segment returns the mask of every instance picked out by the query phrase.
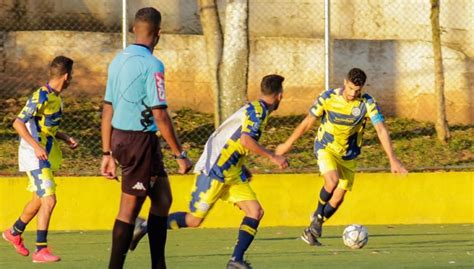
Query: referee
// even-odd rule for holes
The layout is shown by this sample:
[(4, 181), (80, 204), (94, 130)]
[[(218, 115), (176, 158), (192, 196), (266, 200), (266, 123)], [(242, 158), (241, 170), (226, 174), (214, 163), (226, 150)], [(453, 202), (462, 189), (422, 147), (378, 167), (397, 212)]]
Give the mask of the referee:
[(153, 50), (159, 41), (160, 33), (161, 15), (159, 11), (150, 7), (140, 9), (136, 14), (133, 29), (135, 36), (135, 43), (129, 46), (117, 55), (110, 64), (108, 70), (108, 77), (102, 115), (102, 143), (103, 157), (101, 167), (101, 174), (110, 180), (116, 178), (116, 160), (122, 169), (122, 188), (119, 212), (115, 221), (113, 232), (112, 247), (109, 268), (122, 268), (132, 238), (135, 220), (147, 196), (152, 200), (148, 218), (148, 233), (152, 264), (152, 268), (166, 268), (164, 251), (166, 242), (167, 228), (167, 218), (172, 199), (168, 177), (164, 168), (159, 140), (156, 134), (159, 125), (159, 131), (170, 147), (174, 154), (179, 166), (179, 173), (187, 173), (193, 165), (183, 150), (174, 130), (173, 124), (167, 111), (167, 106), (164, 83), (164, 65), (160, 60), (153, 56)]

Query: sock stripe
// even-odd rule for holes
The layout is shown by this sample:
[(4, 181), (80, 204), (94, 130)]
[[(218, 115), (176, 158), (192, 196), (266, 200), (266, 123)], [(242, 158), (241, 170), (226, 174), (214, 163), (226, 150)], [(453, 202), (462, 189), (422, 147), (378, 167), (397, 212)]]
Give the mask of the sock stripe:
[(255, 236), (257, 231), (257, 230), (245, 224), (242, 224), (240, 228), (240, 230), (244, 231), (248, 233), (253, 236)]
[(46, 246), (47, 244), (47, 242), (36, 242), (36, 246)]

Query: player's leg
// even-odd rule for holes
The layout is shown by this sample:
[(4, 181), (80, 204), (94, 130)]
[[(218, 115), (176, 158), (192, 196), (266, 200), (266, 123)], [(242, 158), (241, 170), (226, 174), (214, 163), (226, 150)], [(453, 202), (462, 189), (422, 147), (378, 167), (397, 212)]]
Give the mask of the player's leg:
[(323, 149), (319, 149), (316, 153), (319, 168), (324, 180), (324, 184), (320, 191), (317, 208), (313, 214), (313, 217), (311, 223), (308, 228), (305, 229), (301, 237), (303, 241), (304, 241), (310, 245), (322, 245), (318, 242), (317, 238), (321, 236), (322, 232), (322, 225), (324, 221), (323, 215), (324, 209), (331, 198), (339, 180), (339, 176), (337, 168), (337, 162), (335, 156), (331, 153)]
[(251, 201), (245, 201), (237, 202), (236, 204), (239, 208), (245, 212), (245, 216), (243, 219), (239, 228), (237, 243), (234, 249), (231, 260), (239, 262), (243, 262), (245, 253), (252, 242), (255, 238), (260, 221), (264, 215), (264, 211), (260, 204), (256, 199)]
[(264, 211), (257, 198), (254, 192), (251, 188), (248, 182), (240, 182), (236, 184), (230, 184), (227, 192), (223, 193), (222, 200), (231, 202), (238, 206), (245, 214), (240, 226), (239, 229), (237, 242), (232, 255), (231, 259), (227, 265), (227, 268), (250, 268), (248, 264), (244, 260), (244, 255), (250, 245), (255, 237), (260, 221), (263, 217)]
[(338, 209), (342, 203), (344, 199), (346, 192), (351, 190), (354, 180), (355, 161), (352, 160), (348, 161), (338, 160), (338, 171), (337, 171), (339, 179), (338, 178), (337, 186), (334, 190), (331, 198), (328, 203), (324, 207), (322, 214), (323, 220), (325, 221), (331, 217)]
[(167, 176), (161, 176), (152, 178), (153, 186), (150, 193), (151, 205), (148, 220), (148, 231), (149, 245), (152, 263), (152, 268), (166, 268), (165, 257), (165, 248), (167, 236), (167, 222), (169, 210), (172, 202), (172, 196), (169, 181)]
[(168, 218), (168, 229), (177, 229), (191, 227), (189, 228), (199, 227), (215, 203), (227, 190), (227, 186), (222, 182), (216, 179), (213, 179), (202, 173), (200, 175), (196, 176), (191, 195), (191, 199), (189, 205), (189, 212), (175, 212), (170, 214)]
[(22, 234), (28, 224), (34, 217), (37, 213), (41, 205), (40, 199), (34, 192), (32, 199), (28, 202), (24, 208), (22, 213), (15, 223), (11, 227), (4, 231), (2, 235), (4, 239), (11, 243), (19, 254), (25, 256), (29, 256), (29, 250), (24, 246), (23, 241)]
[[(29, 190), (35, 192), (35, 195), (40, 202), (40, 206), (36, 214), (37, 220), (37, 228), (36, 251), (32, 254), (32, 259), (34, 263), (54, 262), (59, 261), (60, 257), (53, 255), (47, 247), (47, 239), (50, 220), (56, 204), (55, 186), (56, 186), (51, 168), (51, 163), (48, 161), (40, 161), (40, 169), (28, 172), (30, 180)], [(34, 211), (36, 204), (36, 200), (31, 209)], [(30, 211), (29, 218), (33, 215)]]
[(138, 196), (122, 192), (121, 197), (119, 212), (115, 221), (113, 229), (112, 248), (109, 265), (109, 269), (123, 268), (123, 263), (124, 265), (126, 255), (128, 251), (133, 234), (135, 220), (137, 217), (145, 199), (145, 196)]
[(140, 211), (144, 201), (152, 188), (150, 180), (152, 175), (152, 139), (156, 138), (156, 134), (139, 132), (125, 131), (115, 129), (112, 131), (111, 146), (113, 156), (120, 166), (122, 170), (121, 197), (119, 212), (115, 221), (113, 231), (112, 248), (109, 265), (109, 269), (122, 268), (129, 248), (132, 240), (135, 225), (135, 221)]

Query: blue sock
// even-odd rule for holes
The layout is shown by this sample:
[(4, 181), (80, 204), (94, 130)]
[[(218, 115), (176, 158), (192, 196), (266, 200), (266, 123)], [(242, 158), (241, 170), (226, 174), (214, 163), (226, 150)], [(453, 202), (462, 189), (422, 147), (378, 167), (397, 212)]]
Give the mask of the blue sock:
[(330, 218), (336, 211), (338, 207), (332, 207), (329, 203), (325, 205), (323, 212), (323, 217), (324, 221)]
[(171, 213), (168, 217), (168, 221), (167, 228), (170, 229), (177, 229), (184, 228), (188, 227), (185, 220), (186, 218), (186, 212), (174, 212), (176, 213)]
[(25, 223), (19, 218), (12, 227), (11, 231), (13, 236), (21, 235), (24, 231), (26, 227), (27, 223)]
[(37, 234), (36, 247), (37, 251), (38, 251), (46, 247), (47, 247), (47, 237), (48, 231), (46, 230), (37, 230)]
[(232, 260), (237, 261), (243, 261), (243, 257), (245, 252), (248, 248), (252, 242), (256, 234), (259, 223), (259, 220), (248, 217), (244, 217), (239, 230), (238, 239), (232, 256)]
[(169, 217), (163, 216), (157, 216), (150, 213), (148, 219), (148, 234), (149, 242), (152, 264), (152, 268), (166, 268), (165, 257), (165, 248), (167, 236), (167, 218)]
[(322, 189), (321, 189), (317, 208), (313, 215), (316, 218), (322, 218), (324, 209), (325, 206), (332, 196), (332, 193), (327, 192), (325, 188), (323, 186)]

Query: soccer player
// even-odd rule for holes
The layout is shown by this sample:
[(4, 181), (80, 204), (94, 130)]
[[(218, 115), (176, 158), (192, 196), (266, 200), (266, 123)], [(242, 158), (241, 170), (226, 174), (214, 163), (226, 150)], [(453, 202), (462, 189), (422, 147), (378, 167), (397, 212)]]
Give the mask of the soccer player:
[(167, 106), (164, 83), (164, 64), (153, 55), (153, 51), (159, 40), (160, 34), (161, 15), (159, 11), (150, 7), (139, 9), (135, 17), (133, 29), (135, 36), (135, 43), (129, 46), (117, 55), (110, 64), (108, 71), (108, 78), (103, 108), (102, 123), (102, 140), (103, 158), (101, 166), (101, 174), (110, 179), (116, 179), (116, 160), (122, 169), (122, 187), (120, 207), (113, 229), (112, 247), (109, 268), (122, 268), (132, 238), (135, 220), (147, 195), (151, 200), (148, 220), (150, 224), (149, 235), (152, 268), (166, 268), (165, 257), (165, 248), (167, 232), (167, 217), (172, 198), (167, 174), (164, 168), (159, 140), (156, 134), (158, 128), (174, 154), (179, 166), (179, 172), (184, 174), (190, 170), (192, 166), (176, 135), (171, 119), (167, 111)]
[(313, 219), (309, 227), (304, 230), (302, 239), (310, 245), (321, 245), (317, 239), (321, 236), (323, 223), (333, 215), (342, 203), (346, 192), (352, 189), (356, 165), (355, 158), (361, 153), (362, 138), (367, 119), (371, 121), (376, 130), (379, 139), (389, 159), (392, 172), (405, 174), (408, 172), (394, 154), (388, 131), (384, 124), (384, 118), (373, 97), (366, 93), (362, 93), (362, 89), (366, 81), (366, 74), (361, 69), (353, 68), (349, 72), (344, 80), (344, 87), (336, 89), (329, 89), (321, 93), (309, 110), (309, 114), (296, 128), (290, 137), (276, 148), (276, 154), (282, 155), (289, 151), (296, 140), (312, 127), (317, 117), (322, 119), (314, 145), (314, 153), (318, 161), (319, 168), (324, 180), (324, 185), (321, 189), (317, 208), (313, 215)]
[[(281, 169), (288, 168), (288, 163), (285, 157), (276, 155), (258, 143), (267, 122), (269, 114), (277, 109), (283, 96), (282, 82), (284, 78), (278, 75), (268, 75), (263, 78), (261, 84), (261, 95), (260, 100), (248, 103), (223, 122), (208, 139), (203, 152), (194, 170), (197, 174), (190, 198), (189, 212), (177, 212), (169, 214), (168, 223), (168, 228), (175, 229), (200, 226), (210, 210), (218, 199), (232, 203), (238, 206), (245, 214), (239, 230), (237, 243), (232, 256), (227, 265), (227, 269), (238, 268), (250, 268), (249, 264), (243, 260), (243, 255), (253, 240), (264, 212), (249, 184), (252, 175), (244, 165), (247, 155), (251, 152), (267, 158)], [(149, 231), (153, 224), (148, 219), (148, 225), (144, 222), (135, 233), (131, 248), (134, 249), (138, 242), (146, 232), (147, 226)]]
[(13, 245), (17, 253), (24, 256), (29, 256), (29, 251), (23, 244), (22, 234), (30, 221), (37, 215), (37, 229), (36, 250), (32, 255), (32, 261), (36, 263), (53, 262), (59, 261), (60, 257), (53, 255), (47, 246), (47, 236), (50, 219), (56, 203), (55, 189), (56, 185), (54, 179), (53, 172), (57, 171), (61, 164), (62, 154), (56, 139), (64, 140), (74, 150), (78, 145), (75, 139), (58, 130), (63, 115), (61, 92), (68, 87), (72, 78), (73, 60), (63, 56), (57, 56), (51, 63), (49, 69), (49, 81), (33, 93), (15, 120), (13, 126), (20, 136), (19, 155), (19, 170), (26, 172), (29, 179), (28, 191), (33, 192), (33, 197), (26, 205), (17, 221), (8, 229), (3, 232), (3, 238)]

